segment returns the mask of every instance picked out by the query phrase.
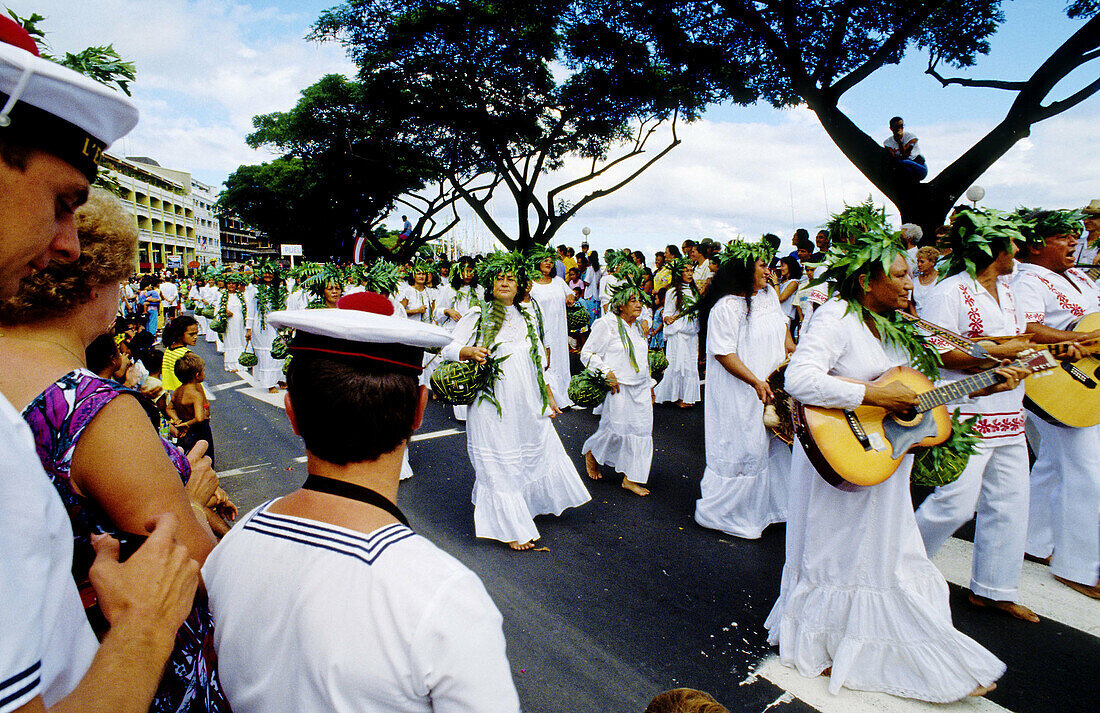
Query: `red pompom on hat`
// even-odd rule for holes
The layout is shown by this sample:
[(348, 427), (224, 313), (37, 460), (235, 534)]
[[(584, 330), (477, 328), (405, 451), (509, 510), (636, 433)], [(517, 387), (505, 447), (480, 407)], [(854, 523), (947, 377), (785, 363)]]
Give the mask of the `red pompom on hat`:
[(20, 24), (5, 16), (0, 16), (0, 42), (18, 47), (27, 51), (36, 56), (40, 56), (39, 50), (35, 41)]
[(384, 296), (376, 292), (365, 291), (344, 295), (337, 303), (337, 309), (348, 309), (390, 316), (394, 315), (394, 307), (392, 302)]

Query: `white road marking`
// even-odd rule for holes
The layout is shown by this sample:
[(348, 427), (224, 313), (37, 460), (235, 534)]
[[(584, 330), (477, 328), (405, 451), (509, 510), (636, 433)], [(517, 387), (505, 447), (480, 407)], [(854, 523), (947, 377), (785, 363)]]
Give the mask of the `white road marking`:
[(951, 704), (938, 704), (897, 697), (887, 694), (842, 689), (836, 696), (828, 691), (829, 678), (824, 676), (810, 678), (802, 676), (793, 668), (782, 665), (777, 656), (770, 656), (754, 671), (754, 675), (764, 678), (823, 713), (882, 713), (886, 711), (893, 713), (1001, 713), (1008, 710), (985, 698), (968, 698)]
[(253, 387), (237, 389), (237, 392), (271, 405), (285, 410), (284, 393), (282, 391), (274, 393), (269, 392), (266, 388)]
[(207, 387), (207, 383), (203, 382), (202, 386), (208, 400), (208, 401), (212, 401), (217, 400), (213, 393), (212, 389)]
[(260, 463), (224, 471), (218, 471), (217, 475), (220, 480), (246, 474), (257, 472), (273, 464), (270, 463)]
[[(1019, 602), (1036, 612), (1040, 617), (1050, 619), (1100, 638), (1100, 601), (1083, 596), (1055, 580), (1046, 566), (1024, 560), (1021, 576)], [(957, 538), (950, 538), (932, 559), (947, 581), (967, 589), (970, 583), (973, 544)]]
[(209, 391), (218, 392), (239, 386), (239, 385), (247, 383), (244, 379), (239, 379), (234, 381), (216, 385), (211, 388)]
[(452, 428), (434, 432), (422, 433), (418, 433), (413, 435), (410, 440), (415, 442), (464, 433), (464, 430)]

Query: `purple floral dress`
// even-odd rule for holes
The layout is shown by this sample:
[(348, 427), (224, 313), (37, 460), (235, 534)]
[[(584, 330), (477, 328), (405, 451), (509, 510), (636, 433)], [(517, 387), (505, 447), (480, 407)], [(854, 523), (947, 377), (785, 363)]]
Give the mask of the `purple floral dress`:
[[(84, 369), (79, 369), (69, 373), (50, 386), (23, 410), (23, 416), (32, 430), (38, 455), (46, 472), (59, 494), (70, 517), (74, 534), (74, 558), (73, 573), (93, 625), (105, 623), (95, 604), (94, 591), (88, 583), (88, 572), (95, 555), (89, 538), (92, 533), (120, 534), (118, 528), (95, 502), (76, 493), (70, 483), (71, 460), (77, 443), (85, 428), (105, 405), (122, 393), (138, 397), (136, 392)], [(198, 593), (189, 616), (177, 633), (175, 646), (150, 709), (154, 713), (231, 711), (216, 672), (213, 623), (205, 595)], [(180, 450), (162, 438), (164, 448), (185, 484), (191, 475), (190, 464)]]

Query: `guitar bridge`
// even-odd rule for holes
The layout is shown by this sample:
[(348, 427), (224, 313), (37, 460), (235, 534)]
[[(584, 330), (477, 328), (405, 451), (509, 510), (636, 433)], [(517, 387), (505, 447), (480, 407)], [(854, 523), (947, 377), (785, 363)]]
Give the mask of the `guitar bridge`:
[(868, 436), (854, 411), (850, 410), (844, 410), (843, 413), (850, 429), (857, 440), (866, 452), (870, 452), (873, 448)]
[(1089, 389), (1095, 389), (1097, 386), (1097, 382), (1091, 378), (1084, 372), (1071, 362), (1062, 362), (1061, 366), (1073, 379)]

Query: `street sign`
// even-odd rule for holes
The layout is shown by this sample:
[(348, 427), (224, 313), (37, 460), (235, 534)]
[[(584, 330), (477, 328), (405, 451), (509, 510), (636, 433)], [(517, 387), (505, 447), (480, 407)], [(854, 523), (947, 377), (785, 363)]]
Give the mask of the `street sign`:
[(291, 256), (301, 257), (303, 254), (302, 245), (298, 244), (282, 244), (280, 247), (282, 256), (286, 257)]

